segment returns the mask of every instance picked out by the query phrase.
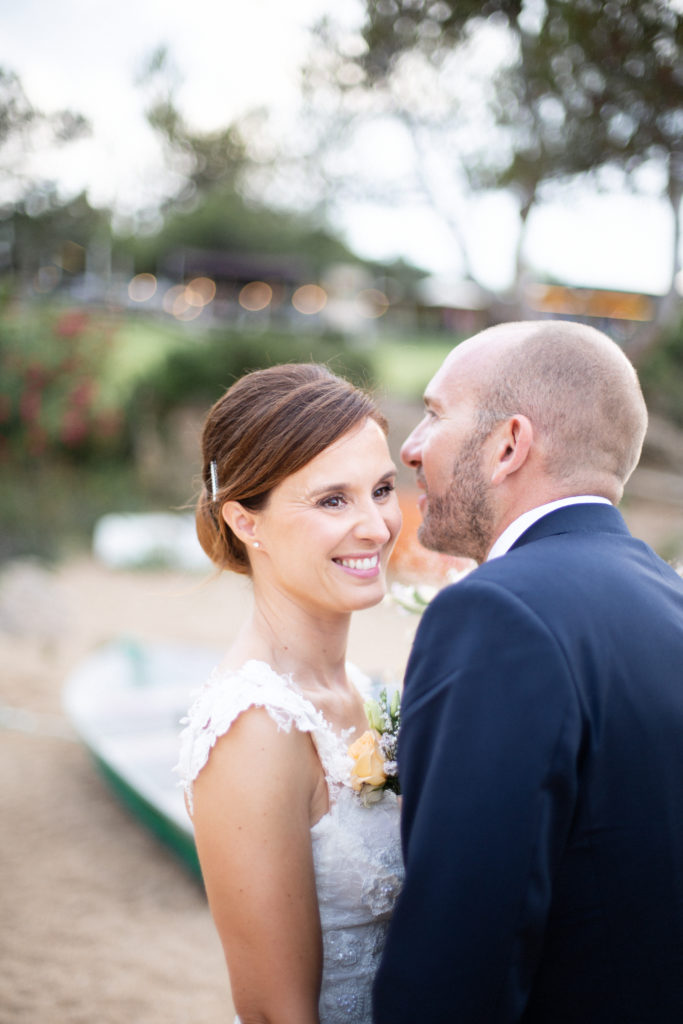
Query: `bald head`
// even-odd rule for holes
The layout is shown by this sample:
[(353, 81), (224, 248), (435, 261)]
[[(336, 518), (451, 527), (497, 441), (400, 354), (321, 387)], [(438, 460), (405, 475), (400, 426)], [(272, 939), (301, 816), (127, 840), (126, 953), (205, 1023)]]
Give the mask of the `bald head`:
[(604, 334), (583, 324), (557, 320), (502, 324), (484, 331), (455, 348), (441, 368), (445, 376), (456, 375), (472, 389), (483, 429), (518, 413), (531, 420), (545, 472), (567, 493), (599, 493), (616, 503), (622, 498), (624, 484), (637, 464), (647, 425), (647, 412), (635, 370), (620, 348)]

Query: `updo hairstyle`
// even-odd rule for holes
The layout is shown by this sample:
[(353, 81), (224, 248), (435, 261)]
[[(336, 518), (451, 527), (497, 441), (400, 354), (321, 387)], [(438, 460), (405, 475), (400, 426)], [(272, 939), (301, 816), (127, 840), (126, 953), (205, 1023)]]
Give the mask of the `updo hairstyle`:
[[(233, 384), (209, 411), (202, 434), (202, 490), (196, 507), (196, 532), (203, 550), (219, 568), (250, 575), (251, 569), (246, 547), (223, 519), (221, 508), (226, 501), (235, 500), (253, 512), (265, 507), (270, 493), (281, 481), (304, 466), (350, 430), (372, 417), (386, 433), (387, 423), (370, 396), (317, 363), (280, 365), (248, 373)], [(211, 460), (216, 461), (217, 495), (212, 499)]]

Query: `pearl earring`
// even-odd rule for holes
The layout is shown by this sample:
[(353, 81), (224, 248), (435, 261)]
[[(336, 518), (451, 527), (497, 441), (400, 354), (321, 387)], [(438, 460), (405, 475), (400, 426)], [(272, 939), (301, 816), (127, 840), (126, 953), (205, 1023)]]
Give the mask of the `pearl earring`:
[(258, 541), (254, 541), (253, 543), (253, 547), (256, 548), (260, 548), (260, 544)]

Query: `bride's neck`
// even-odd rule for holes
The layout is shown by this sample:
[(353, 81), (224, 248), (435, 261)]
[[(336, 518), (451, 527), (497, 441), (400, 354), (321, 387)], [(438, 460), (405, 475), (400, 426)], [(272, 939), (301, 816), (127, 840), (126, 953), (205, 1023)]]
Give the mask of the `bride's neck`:
[(316, 615), (290, 599), (283, 600), (255, 592), (252, 614), (229, 652), (228, 659), (231, 664), (251, 659), (263, 660), (279, 673), (292, 675), (301, 686), (333, 685), (343, 679), (350, 620), (350, 612), (332, 616)]

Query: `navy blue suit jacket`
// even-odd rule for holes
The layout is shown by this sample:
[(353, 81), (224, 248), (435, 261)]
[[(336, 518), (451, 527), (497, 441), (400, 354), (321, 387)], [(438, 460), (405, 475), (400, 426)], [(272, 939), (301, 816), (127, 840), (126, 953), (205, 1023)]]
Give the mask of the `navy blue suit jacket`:
[(422, 617), (407, 669), (398, 762), (403, 791), (402, 835), (407, 878), (392, 921), (374, 992), (376, 1024), (510, 1024), (681, 1024), (683, 1020), (683, 580), (645, 544), (631, 537), (617, 509), (592, 503), (557, 509), (533, 525), (504, 557), (492, 560), (440, 592)]

